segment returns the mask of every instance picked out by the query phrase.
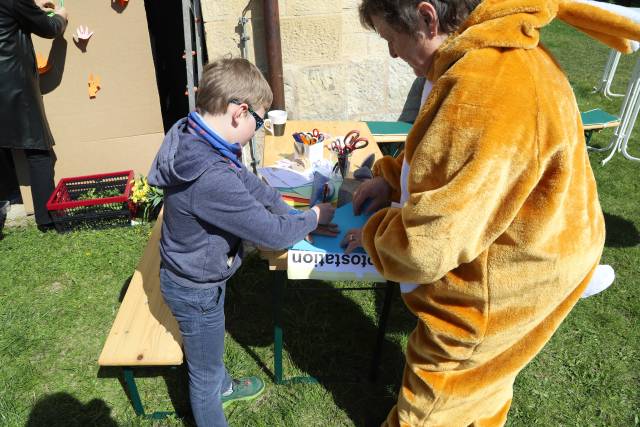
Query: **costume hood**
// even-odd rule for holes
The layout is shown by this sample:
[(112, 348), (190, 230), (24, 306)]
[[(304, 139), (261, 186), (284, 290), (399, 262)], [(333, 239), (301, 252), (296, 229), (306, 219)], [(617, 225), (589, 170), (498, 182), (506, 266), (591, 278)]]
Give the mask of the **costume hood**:
[(638, 49), (640, 37), (640, 15), (630, 12), (628, 8), (595, 1), (585, 0), (485, 0), (477, 6), (457, 32), (447, 39), (436, 53), (432, 67), (427, 76), (429, 80), (434, 81), (467, 52), (471, 50), (487, 48), (509, 48), (532, 49), (538, 46), (540, 37), (540, 29), (557, 17), (561, 20), (603, 43), (624, 53), (630, 53)]

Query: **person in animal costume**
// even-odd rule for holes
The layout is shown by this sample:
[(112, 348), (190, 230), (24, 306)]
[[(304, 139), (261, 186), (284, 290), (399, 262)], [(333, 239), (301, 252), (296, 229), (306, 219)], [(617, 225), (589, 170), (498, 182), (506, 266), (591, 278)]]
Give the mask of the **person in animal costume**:
[(343, 243), (349, 251), (363, 245), (383, 277), (400, 283), (403, 299), (418, 321), (408, 340), (405, 368), (397, 403), (389, 413), (384, 426), (501, 426), (506, 422), (516, 375), (537, 355), (579, 299), (598, 264), (605, 240), (605, 229), (595, 181), (587, 154), (580, 115), (571, 86), (558, 63), (540, 41), (540, 28), (558, 18), (621, 52), (631, 52), (631, 40), (640, 40), (640, 26), (596, 2), (551, 0), (364, 0), (360, 6), (361, 21), (387, 41), (391, 57), (404, 59), (419, 76), (425, 76), (434, 85), (406, 140), (404, 153), (397, 158), (385, 157), (374, 164), (374, 178), (359, 187), (354, 196), (354, 210), (357, 215), (364, 209), (376, 212), (362, 229), (349, 230)]

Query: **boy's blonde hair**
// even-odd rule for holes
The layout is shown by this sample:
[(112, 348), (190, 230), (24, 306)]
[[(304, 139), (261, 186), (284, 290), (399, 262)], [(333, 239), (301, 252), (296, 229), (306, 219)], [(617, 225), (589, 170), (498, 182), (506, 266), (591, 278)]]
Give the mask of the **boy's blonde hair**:
[(213, 115), (224, 114), (227, 110), (228, 105), (231, 100), (236, 100), (248, 104), (254, 111), (262, 106), (266, 111), (272, 102), (273, 96), (268, 83), (258, 68), (247, 60), (240, 58), (224, 57), (210, 63), (204, 67), (203, 72), (197, 92), (196, 105), (200, 112), (206, 112)]

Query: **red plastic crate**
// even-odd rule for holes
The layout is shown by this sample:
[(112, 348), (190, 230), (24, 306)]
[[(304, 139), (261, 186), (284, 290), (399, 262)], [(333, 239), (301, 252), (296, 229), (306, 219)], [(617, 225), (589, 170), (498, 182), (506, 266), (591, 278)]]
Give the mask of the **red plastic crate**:
[[(129, 206), (129, 198), (134, 177), (133, 170), (94, 175), (65, 178), (60, 181), (48, 201), (47, 206), (57, 231), (64, 232), (85, 228), (103, 228), (130, 225), (131, 216)], [(116, 189), (119, 194), (115, 196), (85, 199), (81, 200), (79, 198), (92, 192), (102, 193)]]

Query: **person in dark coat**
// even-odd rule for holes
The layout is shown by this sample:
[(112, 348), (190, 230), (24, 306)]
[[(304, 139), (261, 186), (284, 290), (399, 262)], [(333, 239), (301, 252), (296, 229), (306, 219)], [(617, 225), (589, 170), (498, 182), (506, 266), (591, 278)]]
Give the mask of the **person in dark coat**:
[(46, 203), (54, 188), (54, 174), (51, 148), (54, 142), (46, 117), (40, 88), (35, 54), (31, 38), (32, 33), (44, 38), (55, 38), (62, 35), (67, 25), (67, 14), (65, 9), (56, 7), (49, 0), (0, 0), (0, 148), (23, 149), (28, 161), (36, 223), (41, 231), (52, 228), (52, 221), (46, 208)]

